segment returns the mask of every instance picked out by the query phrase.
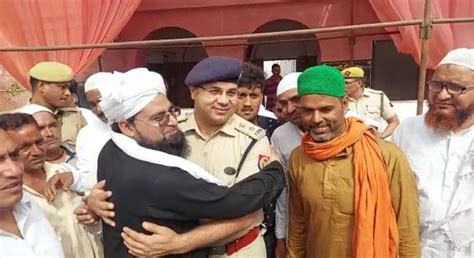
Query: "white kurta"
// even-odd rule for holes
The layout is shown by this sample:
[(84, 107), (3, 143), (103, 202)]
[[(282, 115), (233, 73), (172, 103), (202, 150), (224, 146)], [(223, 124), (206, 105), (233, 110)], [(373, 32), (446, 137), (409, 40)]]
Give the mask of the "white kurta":
[[(300, 145), (303, 134), (299, 127), (290, 122), (288, 122), (283, 125), (277, 128), (274, 132), (271, 138), (271, 144), (278, 154), (281, 162), (287, 174), (288, 171), (288, 165), (290, 156), (292, 152), (296, 147)], [(280, 196), (277, 200), (276, 207), (276, 215), (275, 234), (277, 239), (282, 239), (286, 238), (287, 234), (288, 214), (288, 191), (286, 187), (282, 192)]]
[(64, 256), (60, 242), (53, 229), (41, 210), (37, 205), (28, 195), (24, 194), (22, 200), (14, 206), (13, 213), (22, 236), (21, 238), (10, 233), (0, 230), (0, 257), (24, 257), (47, 258), (63, 258)]
[(420, 231), (422, 243), (422, 255), (426, 258), (457, 258), (474, 257), (474, 126), (457, 133), (442, 133), (426, 126), (424, 122), (424, 115), (407, 119), (397, 129), (392, 139), (405, 153), (416, 176), (420, 198), (421, 212), (421, 227)]
[[(85, 257), (96, 258), (103, 257), (103, 251), (100, 238), (89, 233), (84, 226), (79, 224), (73, 212), (76, 207), (79, 206), (82, 200), (80, 196), (74, 192), (70, 191), (69, 192), (59, 191), (53, 202), (48, 202), (45, 197), (28, 186), (24, 185), (23, 189), (38, 205), (41, 208), (54, 229), (61, 242), (65, 256), (68, 258), (81, 258)], [(59, 165), (46, 162), (44, 168), (46, 172), (47, 179), (58, 173), (58, 170), (62, 170)]]
[(106, 143), (111, 137), (108, 125), (96, 118), (96, 122), (89, 124), (80, 130), (77, 137), (76, 146), (77, 161), (76, 166), (78, 170), (82, 175), (85, 180), (81, 182), (77, 180), (75, 174), (75, 183), (72, 189), (86, 192), (90, 190), (97, 181), (97, 163), (100, 152)]

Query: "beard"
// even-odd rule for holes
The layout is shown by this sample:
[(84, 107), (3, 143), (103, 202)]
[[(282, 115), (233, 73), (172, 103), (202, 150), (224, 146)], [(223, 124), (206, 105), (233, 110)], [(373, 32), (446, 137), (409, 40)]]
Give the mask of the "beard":
[(460, 127), (470, 116), (469, 112), (466, 110), (457, 110), (453, 113), (446, 113), (436, 110), (433, 104), (429, 103), (429, 109), (425, 116), (425, 122), (427, 126), (444, 132), (448, 132), (453, 131)]
[(168, 154), (177, 156), (185, 158), (189, 155), (189, 145), (182, 131), (178, 130), (176, 134), (169, 138), (162, 139), (160, 142), (152, 140), (145, 136), (137, 132), (137, 143), (141, 146), (145, 148), (151, 149), (164, 152)]

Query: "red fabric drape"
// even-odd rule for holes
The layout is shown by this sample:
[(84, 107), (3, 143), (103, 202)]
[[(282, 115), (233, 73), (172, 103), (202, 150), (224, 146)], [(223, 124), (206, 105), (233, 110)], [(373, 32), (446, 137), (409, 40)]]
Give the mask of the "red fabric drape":
[[(0, 5), (0, 47), (27, 46), (33, 47), (40, 46), (83, 44), (113, 42), (134, 13), (140, 3), (140, 0), (1, 0)], [(31, 89), (28, 80), (28, 70), (35, 64), (42, 61), (56, 61), (64, 63), (70, 66), (76, 74), (92, 63), (105, 49), (85, 49), (81, 50), (30, 52), (6, 52), (0, 53), (0, 62), (11, 75), (26, 88)]]
[[(433, 25), (433, 29), (429, 44), (428, 59), (428, 68), (435, 68), (437, 64), (445, 56), (447, 52), (453, 49), (463, 47), (474, 47), (474, 23), (463, 23), (461, 24), (439, 24)], [(422, 19), (424, 11), (424, 0), (369, 0), (378, 17), (381, 22), (416, 19)], [(432, 17), (453, 18), (474, 17), (474, 0), (432, 0)], [(399, 52), (411, 54), (419, 65), (420, 60), (421, 44), (419, 37), (419, 26), (406, 26), (396, 28), (400, 31), (400, 35), (391, 35)]]

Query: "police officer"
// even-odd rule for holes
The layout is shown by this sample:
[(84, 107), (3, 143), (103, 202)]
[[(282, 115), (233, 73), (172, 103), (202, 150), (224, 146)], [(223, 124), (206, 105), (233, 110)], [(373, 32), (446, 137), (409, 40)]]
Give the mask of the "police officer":
[(30, 78), (30, 83), (33, 94), (31, 101), (31, 103), (43, 106), (51, 110), (57, 117), (61, 127), (62, 142), (67, 144), (72, 147), (75, 147), (76, 139), (79, 130), (87, 124), (85, 119), (78, 108), (72, 108), (68, 107), (69, 102), (71, 97), (70, 84), (73, 78), (73, 73), (71, 68), (64, 64), (56, 62), (40, 62), (31, 68), (29, 72)]
[[(399, 119), (392, 106), (388, 98), (383, 91), (376, 90), (364, 87), (364, 70), (358, 67), (350, 67), (342, 70), (342, 74), (344, 75), (346, 84), (346, 94), (349, 98), (348, 116), (355, 116), (363, 119), (366, 124), (372, 126), (381, 131), (380, 135), (382, 138), (386, 138), (392, 135), (399, 123)], [(381, 130), (384, 121), (388, 124), (382, 132)]]
[[(231, 58), (214, 56), (205, 59), (198, 63), (190, 72), (186, 78), (185, 83), (189, 86), (194, 104), (194, 112), (178, 125), (183, 132), (191, 148), (189, 159), (199, 165), (230, 186), (259, 171), (270, 155), (271, 149), (269, 142), (263, 129), (242, 118), (234, 113), (238, 100), (237, 82), (242, 70), (242, 64), (239, 60)], [(266, 257), (265, 243), (262, 236), (265, 232), (259, 228), (263, 220), (263, 213), (260, 213), (254, 224), (247, 231), (232, 237), (231, 241), (224, 246), (214, 248), (211, 252), (211, 257)]]
[[(263, 72), (262, 68), (250, 63), (244, 63), (241, 75), (238, 82), (238, 91), (239, 95), (236, 113), (238, 115), (250, 122), (263, 128), (266, 132), (267, 138), (270, 139), (274, 131), (280, 124), (277, 120), (269, 117), (258, 115), (259, 109), (262, 102), (265, 82), (264, 72)], [(263, 207), (265, 217), (264, 222), (266, 230), (264, 237), (267, 253), (267, 258), (271, 258), (275, 257), (275, 248), (276, 244), (275, 229), (275, 209), (276, 199)]]

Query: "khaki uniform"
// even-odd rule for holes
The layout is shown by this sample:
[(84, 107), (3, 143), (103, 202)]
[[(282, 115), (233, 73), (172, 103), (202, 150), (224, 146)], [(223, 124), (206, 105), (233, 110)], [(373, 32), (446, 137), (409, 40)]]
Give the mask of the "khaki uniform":
[[(179, 127), (185, 134), (187, 140), (191, 147), (191, 151), (189, 159), (202, 167), (224, 182), (227, 186), (231, 186), (247, 177), (260, 171), (264, 163), (270, 158), (271, 148), (269, 142), (263, 129), (255, 125), (236, 115), (233, 115), (224, 126), (207, 140), (202, 135), (197, 125), (193, 114), (189, 114), (186, 119), (180, 119)], [(230, 257), (266, 257), (266, 252), (263, 237), (264, 231), (262, 231), (260, 236), (252, 243)], [(236, 179), (236, 172), (240, 162), (247, 148), (253, 140), (257, 141), (248, 154)], [(263, 212), (260, 220), (249, 228), (249, 230), (259, 225), (263, 220)], [(229, 241), (242, 237), (242, 235), (233, 236)], [(212, 257), (229, 257), (224, 255)]]
[(61, 127), (61, 138), (62, 142), (74, 148), (75, 150), (77, 136), (79, 132), (83, 127), (87, 125), (87, 122), (79, 108), (75, 107), (69, 107), (65, 108), (61, 108), (55, 112), (59, 123)]
[(356, 116), (364, 120), (365, 123), (373, 126), (380, 129), (384, 119), (386, 121), (396, 115), (396, 114), (390, 103), (390, 101), (383, 91), (380, 91), (368, 88), (364, 88), (363, 96), (358, 100), (349, 97), (348, 116)]
[[(80, 205), (82, 198), (74, 192), (70, 191), (67, 192), (59, 191), (57, 196), (52, 202), (48, 202), (44, 196), (24, 184), (23, 186), (24, 191), (29, 194), (42, 210), (53, 227), (57, 235), (61, 242), (65, 256), (69, 258), (81, 258), (86, 257), (95, 258), (99, 258), (103, 257), (103, 249), (101, 240), (99, 235), (94, 235), (88, 232), (86, 228), (78, 223), (73, 212), (76, 207)], [(47, 179), (58, 173), (60, 165), (46, 162), (44, 166)]]

